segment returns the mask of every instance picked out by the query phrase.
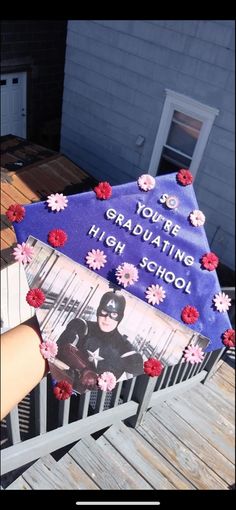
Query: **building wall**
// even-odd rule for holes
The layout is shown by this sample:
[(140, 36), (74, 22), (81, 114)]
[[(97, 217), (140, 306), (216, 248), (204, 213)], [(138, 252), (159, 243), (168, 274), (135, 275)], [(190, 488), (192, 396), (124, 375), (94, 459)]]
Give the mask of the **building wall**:
[(27, 137), (35, 142), (41, 143), (53, 149), (59, 148), (61, 111), (64, 73), (65, 46), (66, 40), (67, 20), (3, 20), (1, 23), (1, 72), (27, 71), (27, 79), (28, 83), (27, 92), (27, 107), (28, 111), (27, 122)]
[[(61, 151), (87, 170), (99, 180), (108, 180), (113, 184), (131, 181), (148, 169), (165, 99), (165, 87), (219, 109), (220, 113), (216, 118), (195, 181), (195, 189), (200, 207), (207, 216), (206, 230), (212, 250), (216, 251), (227, 266), (234, 268), (234, 79), (234, 22), (230, 20), (192, 20), (110, 21), (106, 20), (90, 21), (68, 21), (61, 141)], [(146, 139), (142, 148), (135, 145), (139, 134)]]

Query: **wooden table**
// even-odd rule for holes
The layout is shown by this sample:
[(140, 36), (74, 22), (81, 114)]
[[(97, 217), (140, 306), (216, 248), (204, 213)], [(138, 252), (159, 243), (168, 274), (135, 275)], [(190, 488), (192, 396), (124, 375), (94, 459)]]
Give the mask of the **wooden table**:
[(66, 195), (77, 193), (90, 190), (96, 185), (97, 181), (87, 173), (67, 158), (61, 154), (50, 150), (24, 139), (12, 135), (8, 135), (0, 138), (1, 169), (1, 268), (14, 262), (12, 255), (12, 249), (16, 244), (15, 231), (5, 215), (7, 209), (13, 203), (26, 204), (45, 199), (51, 193), (62, 192)]

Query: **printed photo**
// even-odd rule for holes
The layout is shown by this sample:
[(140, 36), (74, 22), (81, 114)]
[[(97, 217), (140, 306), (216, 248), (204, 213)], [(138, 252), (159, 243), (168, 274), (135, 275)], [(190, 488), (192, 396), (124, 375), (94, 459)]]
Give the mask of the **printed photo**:
[(53, 248), (30, 236), (27, 242), (34, 247), (35, 256), (25, 269), (29, 288), (41, 288), (45, 295), (45, 301), (41, 307), (35, 309), (43, 340), (51, 340), (57, 343), (58, 351), (54, 360), (49, 363), (52, 377), (57, 381), (66, 380), (71, 384), (75, 392), (82, 393), (96, 387), (97, 376), (107, 371), (111, 372), (115, 375), (117, 382), (128, 379), (143, 373), (143, 362), (152, 357), (158, 359), (165, 365), (175, 365), (181, 361), (184, 349), (191, 343), (197, 344), (204, 350), (208, 344), (209, 340), (157, 309), (110, 282), (98, 274), (77, 263)]

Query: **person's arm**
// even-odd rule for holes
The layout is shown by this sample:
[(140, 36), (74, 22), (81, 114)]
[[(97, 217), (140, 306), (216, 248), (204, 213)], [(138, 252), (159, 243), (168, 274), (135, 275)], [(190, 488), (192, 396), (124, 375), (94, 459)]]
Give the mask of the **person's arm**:
[(37, 385), (48, 370), (48, 366), (46, 361), (41, 355), (39, 347), (41, 340), (39, 328), (36, 318), (33, 318), (9, 331), (6, 332), (1, 335), (1, 420), (14, 408), (14, 406), (18, 403)]

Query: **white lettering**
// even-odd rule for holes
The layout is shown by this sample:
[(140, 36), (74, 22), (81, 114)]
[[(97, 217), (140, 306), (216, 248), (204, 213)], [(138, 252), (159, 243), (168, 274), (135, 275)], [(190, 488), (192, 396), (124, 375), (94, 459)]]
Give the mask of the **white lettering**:
[(172, 272), (166, 272), (165, 277), (164, 275), (164, 280), (168, 283), (172, 283), (175, 279), (175, 274)]
[(148, 258), (147, 257), (143, 257), (140, 263), (139, 264), (141, 268), (145, 268), (146, 266), (146, 262), (147, 264)]
[(131, 219), (128, 219), (122, 226), (123, 228), (127, 228), (130, 232), (132, 228), (132, 223)]
[(114, 219), (116, 216), (116, 210), (114, 209), (108, 209), (105, 213), (105, 217), (108, 219)]
[(92, 235), (92, 237), (96, 237), (96, 236), (100, 229), (100, 227), (97, 227), (96, 229), (96, 225), (92, 225), (92, 226), (89, 231), (88, 234), (88, 235)]
[(143, 229), (141, 225), (137, 224), (136, 224), (132, 231), (132, 234), (135, 235), (140, 235), (143, 231)]
[(171, 232), (170, 231), (171, 235), (176, 236), (177, 236), (178, 233), (181, 227), (180, 226), (176, 224), (173, 228)]
[(165, 203), (167, 198), (168, 198), (168, 194), (162, 194), (159, 200), (160, 203)]
[(125, 243), (118, 242), (116, 246), (114, 251), (116, 252), (114, 253), (121, 253), (119, 254), (123, 253), (124, 249), (126, 245)]
[(184, 258), (184, 264), (188, 266), (191, 266), (194, 262), (194, 258), (192, 256), (188, 255)]
[(160, 245), (160, 236), (158, 236), (150, 242), (152, 243), (150, 244), (153, 244), (159, 247)]
[(167, 232), (170, 232), (170, 229), (172, 225), (172, 221), (168, 220), (166, 220), (162, 228)]
[(122, 226), (122, 222), (124, 219), (124, 215), (122, 214), (118, 214), (116, 219), (115, 222), (117, 224), (120, 226)]

